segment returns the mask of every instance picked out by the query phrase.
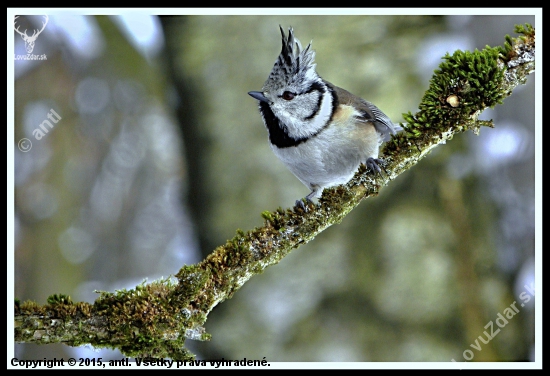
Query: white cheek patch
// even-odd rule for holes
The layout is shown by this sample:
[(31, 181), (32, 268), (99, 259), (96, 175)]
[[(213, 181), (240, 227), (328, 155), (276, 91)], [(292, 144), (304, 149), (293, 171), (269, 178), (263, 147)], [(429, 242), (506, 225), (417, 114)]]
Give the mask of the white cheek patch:
[(333, 109), (333, 97), (328, 90), (323, 94), (322, 104), (321, 102), (321, 107), (318, 113), (311, 119), (314, 131), (314, 133), (322, 129), (325, 125), (330, 119), (332, 115)]
[(289, 134), (290, 135), (295, 138), (308, 138), (315, 135), (326, 126), (332, 115), (333, 109), (333, 96), (328, 90), (323, 93), (319, 93), (322, 97), (320, 109), (317, 106), (319, 101), (317, 96), (311, 104), (312, 105), (292, 109), (293, 116), (287, 111), (286, 123)]

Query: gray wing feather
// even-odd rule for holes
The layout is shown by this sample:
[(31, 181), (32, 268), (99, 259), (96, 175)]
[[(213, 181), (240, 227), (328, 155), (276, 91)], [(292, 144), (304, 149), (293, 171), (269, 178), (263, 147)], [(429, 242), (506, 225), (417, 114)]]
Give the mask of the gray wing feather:
[(384, 141), (390, 140), (390, 134), (395, 134), (403, 129), (398, 125), (393, 123), (389, 117), (373, 104), (351, 93), (346, 90), (336, 86), (325, 80), (324, 82), (334, 90), (336, 91), (340, 103), (354, 106), (362, 115), (356, 120), (363, 122), (368, 122), (372, 123), (377, 131), (384, 136)]
[(366, 121), (372, 121), (376, 130), (380, 133), (385, 136), (385, 140), (388, 140), (390, 134), (396, 134), (400, 129), (400, 127), (392, 122), (390, 118), (385, 114), (377, 107), (373, 104), (363, 99), (362, 101), (368, 109), (367, 111), (363, 111), (363, 116)]

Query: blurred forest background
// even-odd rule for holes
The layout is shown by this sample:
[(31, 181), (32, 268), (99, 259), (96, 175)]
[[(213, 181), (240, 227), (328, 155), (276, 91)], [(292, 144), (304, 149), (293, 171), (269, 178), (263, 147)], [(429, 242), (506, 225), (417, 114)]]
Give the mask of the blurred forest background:
[[(14, 274), (15, 297), (44, 304), (50, 294), (69, 294), (74, 301), (94, 302), (97, 290), (113, 291), (175, 274), (181, 266), (198, 262), (241, 229), (246, 230), (262, 225), (261, 211), (289, 207), (309, 192), (272, 154), (256, 103), (246, 92), (261, 89), (281, 49), (279, 26), (292, 27), (304, 46), (313, 39), (318, 73), (324, 78), (376, 104), (395, 122), (403, 121), (401, 113), (416, 110), (430, 78), (446, 52), (503, 45), (505, 34), (514, 35), (514, 24), (535, 23), (535, 16), (289, 16), (149, 16), (139, 12), (116, 16), (84, 16), (57, 11), (37, 39), (33, 54), (48, 56), (42, 61), (15, 61), (14, 188), (15, 193)], [(501, 105), (484, 113), (482, 119), (495, 119), (496, 129), (482, 128), (480, 135), (460, 134), (381, 190), (380, 196), (366, 200), (343, 220), (245, 284), (231, 299), (213, 309), (206, 323), (211, 342), (185, 342), (199, 359), (263, 359), (274, 361), (464, 361), (464, 350), (473, 350), (473, 361), (534, 361), (534, 297), (522, 307), (519, 295), (534, 282), (535, 224), (535, 78), (534, 74)], [(84, 357), (122, 358), (118, 351), (51, 345), (15, 344), (15, 356), (20, 359)], [(489, 342), (484, 328), (516, 300), (520, 312)], [(61, 119), (38, 141), (33, 133), (53, 110)], [(40, 28), (43, 16), (21, 16), (22, 30)], [(26, 54), (23, 39), (14, 31), (15, 54)], [(24, 152), (19, 148), (22, 137), (32, 141), (32, 148)], [(471, 349), (477, 338), (481, 351)]]

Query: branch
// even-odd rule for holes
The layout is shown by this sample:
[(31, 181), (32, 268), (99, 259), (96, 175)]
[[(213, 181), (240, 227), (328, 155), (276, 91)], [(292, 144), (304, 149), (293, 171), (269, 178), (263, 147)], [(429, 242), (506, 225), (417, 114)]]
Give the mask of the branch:
[(377, 176), (370, 173), (362, 166), (351, 181), (344, 185), (325, 190), (317, 205), (309, 205), (307, 212), (299, 208), (263, 212), (264, 226), (247, 232), (238, 230), (236, 236), (224, 245), (218, 247), (200, 263), (183, 267), (174, 278), (139, 285), (135, 289), (101, 293), (94, 303), (74, 303), (65, 295), (52, 295), (43, 307), (34, 302), (15, 303), (15, 341), (44, 344), (61, 342), (71, 346), (90, 344), (96, 347), (118, 348), (127, 356), (189, 360), (195, 357), (184, 348), (185, 339), (206, 340), (210, 338), (203, 327), (209, 313), (219, 303), (229, 298), (248, 280), (269, 266), (277, 263), (295, 248), (308, 242), (329, 226), (339, 222), (364, 199), (378, 194), (379, 189), (416, 164), (439, 144), (444, 144), (456, 134), (471, 130), (477, 134), (482, 126), (494, 127), (492, 121), (479, 121), (478, 117), (484, 109), (500, 104), (535, 68), (535, 29), (528, 25), (516, 27), (519, 38), (506, 37), (505, 47), (487, 47), (481, 51), (467, 52), (457, 51), (452, 55), (446, 55), (443, 62), (435, 73), (416, 113), (403, 114), (407, 124), (402, 132), (392, 138), (384, 147), (385, 175)]

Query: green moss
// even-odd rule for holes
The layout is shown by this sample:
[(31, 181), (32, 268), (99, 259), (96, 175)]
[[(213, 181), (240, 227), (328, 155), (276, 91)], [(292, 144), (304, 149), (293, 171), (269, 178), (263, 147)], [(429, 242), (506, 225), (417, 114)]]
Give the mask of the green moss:
[(52, 305), (61, 304), (69, 304), (67, 305), (73, 304), (72, 300), (71, 300), (70, 296), (62, 294), (54, 294), (50, 296), (47, 299), (48, 304)]
[[(420, 139), (425, 137), (428, 130), (440, 131), (445, 127), (467, 123), (478, 116), (482, 110), (500, 104), (509, 93), (503, 90), (506, 68), (505, 62), (516, 55), (514, 49), (518, 41), (524, 41), (528, 38), (534, 38), (534, 30), (530, 24), (516, 26), (516, 32), (523, 35), (515, 39), (507, 35), (503, 46), (495, 47), (487, 47), (482, 50), (468, 51), (456, 51), (452, 54), (447, 54), (430, 81), (430, 85), (419, 106), (419, 111), (414, 114), (410, 112), (403, 114), (406, 123), (404, 135), (409, 139)], [(394, 148), (403, 136), (396, 136), (394, 140)]]
[(271, 212), (269, 211), (263, 211), (261, 214), (262, 217), (267, 221), (273, 221), (273, 217)]
[(32, 314), (39, 311), (41, 307), (39, 304), (33, 301), (28, 300), (20, 304), (19, 308), (22, 313), (25, 313)]
[[(452, 55), (447, 54), (443, 59), (447, 60), (441, 63), (438, 70), (436, 70), (429, 89), (422, 100), (420, 107), (422, 111), (416, 118), (418, 123), (427, 124), (448, 121), (460, 121), (479, 109), (479, 106), (490, 107), (502, 102), (503, 96), (499, 89), (504, 75), (504, 70), (498, 66), (499, 49), (486, 47), (483, 51), (476, 50), (473, 52), (456, 50)], [(452, 95), (456, 95), (459, 99), (458, 107), (452, 107), (447, 100)]]
[(531, 24), (527, 23), (523, 25), (515, 25), (515, 32), (519, 34), (522, 34), (528, 37), (534, 37), (535, 35), (535, 30)]

